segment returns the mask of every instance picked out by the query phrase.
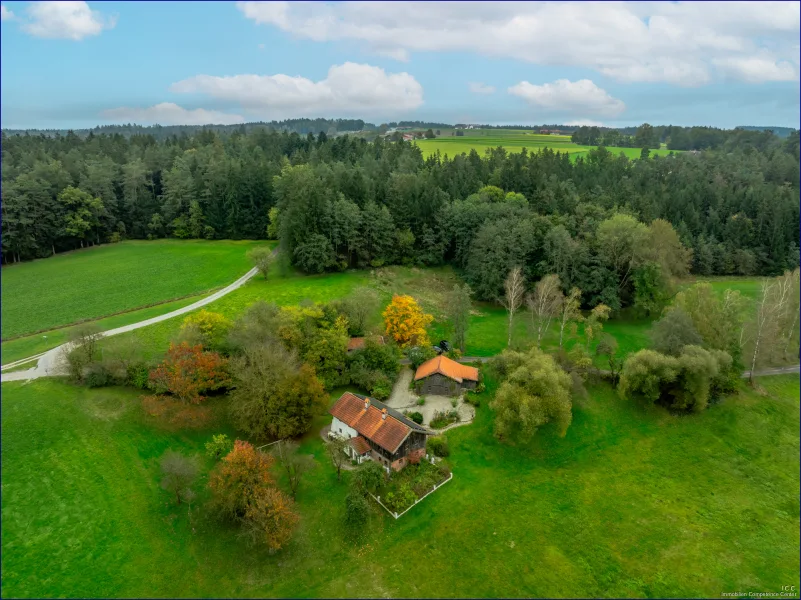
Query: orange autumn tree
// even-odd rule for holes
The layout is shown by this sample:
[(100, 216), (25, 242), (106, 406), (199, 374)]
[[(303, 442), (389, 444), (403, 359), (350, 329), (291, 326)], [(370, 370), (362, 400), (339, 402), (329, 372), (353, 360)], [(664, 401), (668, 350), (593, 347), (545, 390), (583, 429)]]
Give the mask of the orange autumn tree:
[(150, 383), (158, 393), (170, 393), (183, 401), (198, 404), (204, 399), (202, 393), (227, 387), (232, 383), (228, 371), (228, 361), (215, 352), (204, 352), (201, 345), (190, 346), (186, 341), (177, 345), (171, 344), (165, 359), (157, 368), (150, 372), (149, 379)]
[(212, 470), (209, 479), (209, 487), (212, 493), (210, 508), (222, 519), (241, 523), (244, 534), (254, 542), (266, 543), (271, 552), (279, 549), (288, 543), (299, 516), (292, 510), (292, 500), (277, 488), (271, 470), (275, 459), (270, 455), (258, 451), (248, 442), (236, 439), (233, 450)]
[(425, 346), (430, 344), (426, 328), (433, 320), (432, 315), (424, 313), (413, 297), (406, 295), (395, 295), (383, 313), (387, 335), (392, 337), (399, 346), (403, 348), (411, 346)]

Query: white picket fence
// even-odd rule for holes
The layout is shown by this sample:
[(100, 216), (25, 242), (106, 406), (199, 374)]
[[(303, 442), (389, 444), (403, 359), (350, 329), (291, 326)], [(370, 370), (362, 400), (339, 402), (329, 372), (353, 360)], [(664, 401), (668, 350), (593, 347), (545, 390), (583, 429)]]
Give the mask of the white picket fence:
[(434, 485), (431, 491), (416, 500), (411, 506), (401, 513), (394, 512), (387, 507), (381, 502), (380, 497), (377, 497), (372, 494), (369, 495), (390, 514), (393, 518), (398, 519), (429, 495), (433, 493), (448, 482), (453, 478), (453, 473), (451, 472), (448, 478), (438, 484)]

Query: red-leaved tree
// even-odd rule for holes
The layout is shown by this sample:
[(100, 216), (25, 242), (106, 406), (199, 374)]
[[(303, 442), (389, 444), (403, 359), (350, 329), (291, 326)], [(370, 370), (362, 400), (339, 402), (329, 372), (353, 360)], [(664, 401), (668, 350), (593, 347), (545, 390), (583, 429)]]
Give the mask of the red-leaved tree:
[(155, 369), (150, 373), (149, 380), (154, 389), (160, 393), (169, 393), (186, 402), (199, 403), (204, 399), (203, 393), (228, 387), (231, 382), (228, 366), (228, 361), (215, 352), (204, 352), (201, 345), (190, 346), (186, 341), (178, 345), (171, 344), (165, 360)]
[(292, 500), (274, 485), (274, 479), (270, 471), (275, 459), (270, 455), (258, 451), (248, 442), (236, 440), (232, 451), (222, 459), (210, 474), (209, 487), (212, 493), (210, 508), (222, 519), (241, 523), (244, 534), (254, 542), (265, 543), (271, 551), (279, 550), (290, 538), (298, 517), (292, 509)]

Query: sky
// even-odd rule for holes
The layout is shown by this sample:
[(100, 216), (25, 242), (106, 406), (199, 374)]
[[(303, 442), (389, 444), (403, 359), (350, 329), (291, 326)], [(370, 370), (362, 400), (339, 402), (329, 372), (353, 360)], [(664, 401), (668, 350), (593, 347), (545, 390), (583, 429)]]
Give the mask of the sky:
[(0, 10), (0, 122), (3, 128), (80, 128), (113, 123), (163, 124), (223, 124), (303, 117), (358, 118), (375, 123), (404, 120), (493, 124), (593, 124), (617, 127), (644, 123), (730, 127), (743, 125), (799, 127), (799, 28), (800, 2), (43, 2), (3, 1)]

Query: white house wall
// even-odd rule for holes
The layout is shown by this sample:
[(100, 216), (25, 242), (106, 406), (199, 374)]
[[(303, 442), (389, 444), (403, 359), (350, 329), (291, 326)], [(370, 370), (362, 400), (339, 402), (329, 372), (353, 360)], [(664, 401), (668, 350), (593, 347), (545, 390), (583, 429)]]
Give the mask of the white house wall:
[(359, 435), (357, 431), (341, 421), (335, 417), (333, 417), (331, 428), (331, 432), (348, 439), (356, 437)]

